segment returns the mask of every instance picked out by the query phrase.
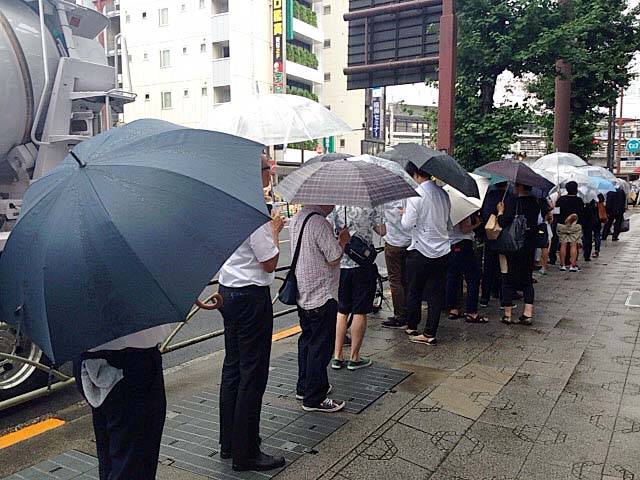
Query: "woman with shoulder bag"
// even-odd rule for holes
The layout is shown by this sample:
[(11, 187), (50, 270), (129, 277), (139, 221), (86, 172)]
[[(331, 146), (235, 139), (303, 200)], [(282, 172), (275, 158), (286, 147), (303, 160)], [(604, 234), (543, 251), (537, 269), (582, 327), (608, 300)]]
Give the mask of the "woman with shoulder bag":
[[(513, 238), (518, 245), (517, 250), (506, 252), (500, 254), (500, 263), (502, 278), (502, 288), (501, 303), (504, 309), (504, 315), (501, 321), (506, 324), (518, 324), (531, 325), (533, 315), (534, 291), (532, 274), (534, 269), (535, 255), (537, 240), (537, 221), (541, 212), (540, 204), (535, 197), (531, 196), (531, 187), (515, 183), (514, 192), (518, 196), (497, 204), (497, 212), (498, 222), (504, 231), (515, 232), (511, 234), (522, 236), (524, 238)], [(512, 319), (513, 297), (514, 290), (522, 290), (525, 304), (523, 314), (516, 320)], [(512, 228), (514, 223), (521, 224), (522, 228), (518, 229)], [(498, 241), (497, 246), (502, 242)]]

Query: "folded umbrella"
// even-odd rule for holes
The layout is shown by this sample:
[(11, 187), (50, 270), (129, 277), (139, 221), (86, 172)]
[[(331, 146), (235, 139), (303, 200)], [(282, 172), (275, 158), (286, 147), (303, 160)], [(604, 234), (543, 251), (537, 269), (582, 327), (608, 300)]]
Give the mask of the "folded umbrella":
[(261, 144), (220, 133), (189, 129), (158, 120), (139, 120), (103, 133), (79, 144), (61, 164), (30, 186), (25, 196), (20, 218), (9, 238), (0, 261), (0, 311), (2, 318), (34, 341), (58, 365), (85, 351), (114, 339), (155, 326), (184, 320), (197, 297), (226, 260), (254, 230), (269, 220), (261, 189), (260, 164)]
[(285, 145), (291, 142), (300, 142), (349, 133), (353, 130), (335, 114), (319, 103), (301, 96), (284, 94), (245, 95), (239, 99), (219, 105), (212, 110), (203, 125), (206, 129), (226, 133), (253, 140), (264, 145)]
[(444, 189), (450, 197), (451, 205), (450, 219), (453, 225), (456, 225), (472, 214), (481, 209), (483, 201), (490, 184), (490, 179), (481, 175), (471, 174), (478, 187), (480, 198), (469, 197), (464, 195), (447, 184)]
[(490, 163), (480, 167), (479, 170), (488, 173), (498, 175), (512, 182), (538, 188), (544, 191), (550, 191), (554, 186), (554, 184), (533, 170), (525, 164), (521, 162), (512, 160), (504, 160)]
[(478, 198), (479, 194), (477, 184), (464, 168), (452, 157), (443, 152), (438, 151), (415, 143), (402, 143), (393, 147), (392, 149), (380, 154), (380, 157), (398, 162), (405, 166), (408, 162), (412, 162), (416, 167), (450, 185), (464, 194), (464, 195)]
[(418, 195), (415, 189), (401, 177), (380, 166), (362, 161), (341, 160), (330, 162), (320, 162), (301, 168), (290, 174), (276, 186), (275, 191), (290, 203), (355, 206), (371, 208), (389, 202)]

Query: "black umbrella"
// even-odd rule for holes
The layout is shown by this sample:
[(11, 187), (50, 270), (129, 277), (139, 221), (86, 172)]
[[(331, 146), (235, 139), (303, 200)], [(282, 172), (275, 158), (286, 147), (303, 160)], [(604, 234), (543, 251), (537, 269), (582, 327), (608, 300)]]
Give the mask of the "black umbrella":
[(339, 153), (335, 152), (337, 153), (332, 153), (322, 154), (314, 157), (309, 160), (304, 162), (303, 166), (321, 162), (331, 162), (337, 160), (341, 160), (353, 157), (353, 155), (346, 153)]
[(465, 195), (478, 198), (480, 197), (477, 185), (475, 181), (455, 159), (447, 154), (415, 143), (402, 143), (395, 146), (390, 150), (379, 155), (380, 157), (396, 161), (400, 163), (404, 166), (409, 162), (413, 163), (416, 167), (448, 184)]
[(524, 163), (513, 160), (504, 160), (490, 163), (478, 168), (483, 172), (498, 175), (513, 182), (547, 191), (551, 190), (554, 186), (554, 184), (542, 176), (537, 173)]

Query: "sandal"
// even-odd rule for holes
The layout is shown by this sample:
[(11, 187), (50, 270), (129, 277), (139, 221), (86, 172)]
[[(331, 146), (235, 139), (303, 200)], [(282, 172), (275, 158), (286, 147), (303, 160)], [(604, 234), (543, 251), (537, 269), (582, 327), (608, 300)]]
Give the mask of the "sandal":
[(417, 330), (411, 329), (407, 329), (404, 331), (407, 335), (412, 336), (418, 336), (419, 334)]
[(476, 324), (481, 323), (488, 323), (489, 320), (488, 317), (478, 314), (475, 317), (470, 314), (467, 314), (463, 317), (465, 317), (465, 321), (468, 323), (472, 323)]
[(532, 324), (532, 317), (527, 316), (523, 314), (519, 318), (519, 322), (524, 325), (526, 325), (528, 326)]
[(520, 322), (518, 321), (514, 321), (511, 317), (505, 316), (503, 316), (501, 320), (500, 319), (501, 323), (509, 325), (517, 324)]
[(449, 313), (448, 316), (448, 320), (457, 320), (465, 318), (465, 315), (459, 312), (457, 314)]

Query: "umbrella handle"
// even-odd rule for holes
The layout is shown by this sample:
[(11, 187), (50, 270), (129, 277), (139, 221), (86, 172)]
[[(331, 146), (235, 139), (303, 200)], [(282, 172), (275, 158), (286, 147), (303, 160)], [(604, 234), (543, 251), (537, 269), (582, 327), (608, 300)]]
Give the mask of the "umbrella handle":
[[(216, 292), (205, 302), (201, 302), (198, 298), (195, 303), (199, 308), (206, 310), (215, 310), (220, 308), (223, 304), (223, 299), (222, 295)], [(208, 303), (213, 300), (216, 301), (213, 303)]]

